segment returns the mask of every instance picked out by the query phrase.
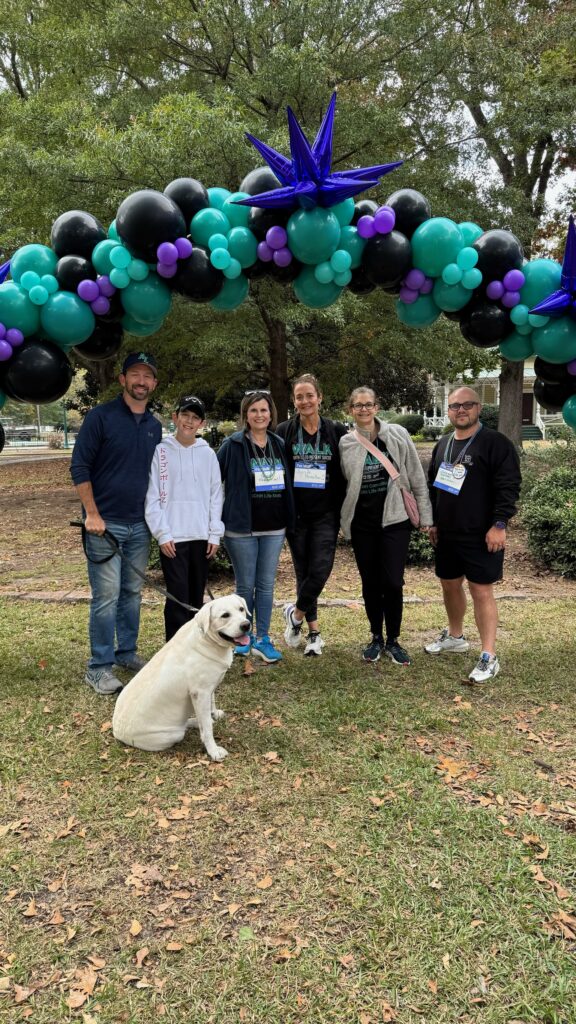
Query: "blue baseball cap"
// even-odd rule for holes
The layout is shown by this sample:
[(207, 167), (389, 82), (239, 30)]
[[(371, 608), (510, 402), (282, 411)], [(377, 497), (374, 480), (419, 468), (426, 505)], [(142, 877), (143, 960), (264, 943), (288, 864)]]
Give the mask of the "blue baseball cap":
[(124, 360), (121, 371), (124, 376), (126, 372), (130, 367), (139, 364), (143, 364), (149, 366), (156, 378), (157, 376), (157, 366), (155, 358), (152, 354), (142, 351), (129, 353)]

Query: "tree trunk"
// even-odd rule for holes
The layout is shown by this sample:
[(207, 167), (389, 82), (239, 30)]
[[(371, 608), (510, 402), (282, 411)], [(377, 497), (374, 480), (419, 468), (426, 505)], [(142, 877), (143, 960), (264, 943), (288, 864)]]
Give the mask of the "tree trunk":
[(522, 424), (522, 403), (524, 363), (516, 361), (512, 362), (503, 357), (500, 378), (500, 403), (498, 425), (498, 429), (504, 434), (518, 447), (522, 446), (521, 430)]
[(284, 322), (274, 318), (269, 312), (264, 303), (256, 299), (257, 305), (268, 335), (269, 376), (271, 394), (277, 409), (279, 422), (287, 419), (290, 396), (290, 390), (288, 378), (287, 341), (286, 328)]

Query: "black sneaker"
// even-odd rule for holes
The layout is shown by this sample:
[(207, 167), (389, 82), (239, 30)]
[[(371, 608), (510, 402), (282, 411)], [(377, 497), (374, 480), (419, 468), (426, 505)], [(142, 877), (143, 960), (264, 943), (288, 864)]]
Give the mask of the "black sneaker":
[(387, 641), (384, 647), (384, 654), (396, 664), (401, 665), (411, 665), (411, 660), (406, 650), (399, 644), (397, 640), (392, 641)]
[(380, 658), (385, 645), (382, 637), (380, 636), (373, 635), (372, 639), (368, 646), (362, 651), (362, 657), (364, 661), (372, 663), (377, 662)]

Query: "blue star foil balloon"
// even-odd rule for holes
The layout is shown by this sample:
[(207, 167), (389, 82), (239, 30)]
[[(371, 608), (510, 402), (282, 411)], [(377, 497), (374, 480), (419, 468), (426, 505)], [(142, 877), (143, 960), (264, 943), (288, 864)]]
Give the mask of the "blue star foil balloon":
[(572, 214), (569, 219), (569, 223), (561, 274), (561, 288), (551, 294), (530, 310), (530, 313), (558, 318), (566, 314), (576, 317), (576, 229)]
[(0, 284), (5, 281), (10, 271), (10, 261), (6, 261), (0, 268)]
[(240, 200), (235, 200), (236, 204), (272, 209), (298, 205), (307, 210), (317, 206), (330, 207), (377, 185), (381, 177), (400, 166), (403, 161), (331, 173), (332, 151), (336, 93), (333, 94), (312, 147), (289, 106), (287, 110), (290, 142), (291, 160), (249, 133), (245, 135), (274, 172), (283, 187)]

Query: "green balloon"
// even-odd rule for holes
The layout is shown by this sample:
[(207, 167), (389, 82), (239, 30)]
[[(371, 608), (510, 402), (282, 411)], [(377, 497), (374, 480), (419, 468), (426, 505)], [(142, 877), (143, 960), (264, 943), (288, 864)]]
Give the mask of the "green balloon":
[(172, 298), (170, 290), (156, 274), (151, 273), (144, 281), (132, 281), (122, 292), (122, 304), (125, 310), (135, 321), (145, 324), (150, 324), (163, 320), (170, 310)]
[(441, 310), (448, 312), (454, 312), (461, 309), (469, 302), (471, 297), (470, 292), (460, 282), (452, 285), (448, 284), (440, 277), (435, 283), (432, 292), (432, 296), (435, 303)]
[(121, 323), (125, 330), (129, 333), (141, 337), (151, 336), (159, 331), (163, 325), (163, 320), (145, 324), (138, 321), (128, 314), (125, 314), (122, 318)]
[(350, 225), (342, 228), (337, 248), (345, 250), (350, 253), (352, 258), (351, 269), (361, 266), (363, 251), (367, 241), (360, 236), (355, 226)]
[(522, 361), (533, 355), (533, 344), (530, 336), (521, 334), (515, 331), (500, 344), (499, 348), (501, 355), (510, 361)]
[(206, 247), (208, 246), (210, 237), (215, 234), (222, 234), (227, 235), (230, 230), (230, 223), (225, 215), (221, 211), (211, 208), (206, 208), (197, 212), (192, 219), (190, 229), (193, 242)]
[(336, 215), (329, 210), (319, 207), (309, 210), (300, 210), (292, 214), (288, 222), (287, 229), (290, 250), (297, 259), (306, 264), (312, 265), (329, 260), (338, 245), (341, 231), (341, 226)]
[(234, 309), (241, 305), (247, 297), (249, 289), (249, 280), (243, 274), (233, 279), (226, 279), (219, 294), (210, 302), (211, 306), (222, 311), (229, 311)]
[(229, 190), (222, 187), (210, 187), (207, 191), (211, 207), (222, 211), (225, 201), (231, 196), (231, 192)]
[(355, 204), (353, 198), (348, 198), (342, 202), (331, 207), (331, 211), (337, 218), (342, 227), (350, 225), (355, 211)]
[(10, 271), (12, 279), (18, 283), (25, 271), (34, 271), (39, 275), (55, 273), (58, 258), (52, 249), (42, 244), (27, 244), (16, 251), (10, 261)]
[(96, 324), (95, 318), (90, 306), (76, 295), (67, 291), (61, 291), (51, 295), (40, 310), (40, 322), (46, 335), (62, 347), (67, 346), (79, 345), (88, 339), (93, 332)]
[(471, 246), (476, 239), (484, 233), (482, 228), (473, 222), (460, 222), (458, 226), (463, 237), (466, 246)]
[(17, 328), (26, 336), (34, 334), (38, 331), (40, 324), (40, 309), (30, 301), (28, 293), (15, 282), (5, 282), (0, 287), (0, 321), (7, 328)]
[(576, 358), (576, 322), (566, 316), (559, 319), (552, 320), (545, 326), (532, 332), (532, 342), (535, 354), (546, 361), (559, 364), (569, 362)]
[(97, 272), (102, 275), (109, 275), (111, 271), (114, 267), (110, 259), (110, 255), (113, 250), (119, 247), (119, 243), (113, 239), (109, 238), (97, 243), (92, 252), (91, 261)]
[(419, 328), (429, 326), (435, 322), (441, 314), (441, 310), (435, 303), (431, 294), (426, 295), (421, 295), (414, 303), (406, 304), (399, 300), (396, 303), (396, 311), (398, 316), (401, 321), (408, 326)]
[(576, 395), (573, 395), (567, 399), (562, 408), (562, 413), (564, 420), (568, 426), (569, 426), (576, 431)]
[(293, 283), (293, 288), (297, 298), (302, 304), (312, 308), (324, 308), (334, 303), (340, 296), (342, 288), (333, 282), (321, 283), (316, 279), (313, 266), (305, 266)]
[(239, 261), (242, 269), (252, 266), (257, 261), (257, 247), (258, 243), (254, 234), (246, 227), (232, 227), (228, 235), (228, 249), (231, 256)]
[(248, 227), (250, 213), (252, 208), (249, 206), (236, 205), (234, 201), (247, 198), (250, 198), (249, 194), (244, 192), (236, 192), (229, 195), (226, 199), (222, 207), (222, 211), (225, 215), (233, 227)]
[(520, 290), (521, 302), (530, 309), (561, 287), (561, 267), (557, 262), (549, 259), (535, 259), (523, 265), (522, 272), (525, 277), (525, 283)]
[(457, 224), (447, 217), (431, 218), (420, 225), (416, 230), (411, 238), (413, 266), (424, 272), (427, 276), (434, 277), (440, 276), (445, 265), (455, 262), (458, 254), (465, 244), (463, 236)]
[(116, 227), (116, 222), (117, 221), (113, 220), (110, 225), (107, 232), (108, 238), (116, 241), (120, 241), (120, 239)]

